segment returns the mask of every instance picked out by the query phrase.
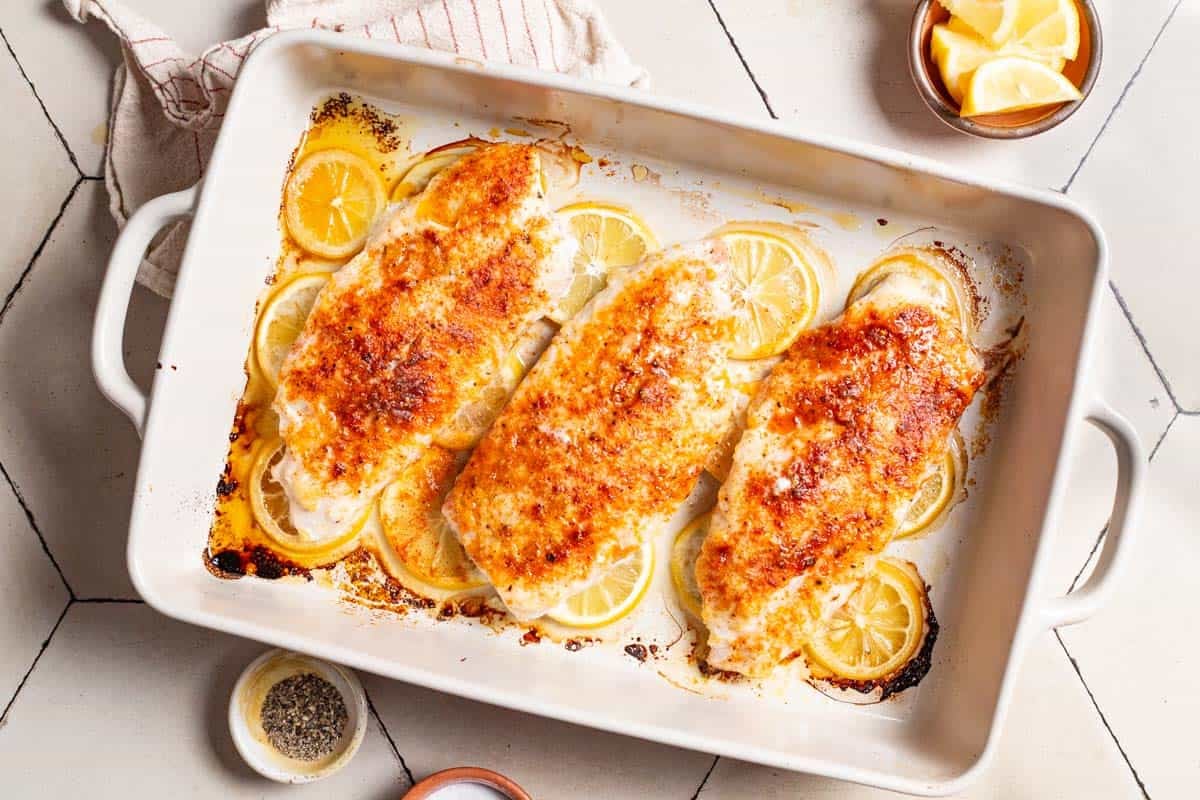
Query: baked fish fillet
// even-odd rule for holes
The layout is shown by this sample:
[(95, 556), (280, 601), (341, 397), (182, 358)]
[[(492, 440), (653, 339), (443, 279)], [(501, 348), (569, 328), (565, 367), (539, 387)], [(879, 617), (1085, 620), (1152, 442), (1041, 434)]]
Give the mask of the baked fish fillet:
[(387, 217), (360, 255), (336, 273), (320, 294), (305, 327), (283, 364), (274, 404), (286, 453), (274, 473), (289, 495), (292, 522), (304, 536), (318, 540), (344, 531), (404, 465), (420, 456), (460, 407), (476, 399), (498, 371), (501, 359), (530, 324), (547, 313), (569, 287), (576, 242), (556, 219), (545, 199), (538, 149), (527, 145), (497, 144), (468, 155), (433, 179), (425, 191)]
[(705, 241), (656, 253), (641, 264), (611, 276), (609, 287), (560, 331), (471, 457), (444, 505), (444, 512), (470, 557), (492, 582), (509, 611), (521, 621), (540, 617), (568, 597), (601, 579), (614, 565), (635, 552), (645, 536), (661, 530), (693, 489), (708, 455), (731, 422), (732, 396), (724, 370), (732, 330), (731, 269), (726, 247), (718, 241)]
[(829, 325), (805, 333), (793, 344), (752, 400), (747, 422), (696, 565), (712, 667), (760, 677), (802, 646), (816, 622), (846, 598), (899, 527), (929, 465), (942, 455), (953, 430), (984, 378), (980, 359), (955, 318), (933, 303), (921, 283), (907, 276), (893, 274)]

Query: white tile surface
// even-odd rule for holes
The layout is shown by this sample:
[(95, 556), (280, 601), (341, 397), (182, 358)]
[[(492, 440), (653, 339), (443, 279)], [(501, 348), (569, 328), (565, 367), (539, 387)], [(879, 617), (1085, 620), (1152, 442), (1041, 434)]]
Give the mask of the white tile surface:
[(372, 678), (364, 682), (380, 715), (417, 780), (442, 769), (463, 765), (483, 766), (504, 772), (536, 798), (690, 798), (712, 762), (712, 756), (601, 732), (478, 703), (395, 682)]
[(29, 263), (46, 229), (57, 213), (78, 176), (17, 65), (6, 51), (0, 51), (0, 102), (5, 110), (6, 122), (0, 129), (0, 177), (13, 193), (5, 196), (4, 213), (0, 215), (0, 240), (4, 246), (0, 261), (0, 306)]
[(914, 3), (910, 0), (751, 0), (747, 2), (716, 0), (716, 5), (779, 117), (808, 129), (894, 146), (969, 168), (981, 174), (1010, 178), (1041, 186), (1062, 187), (1082, 157), (1176, 0), (1099, 0), (1103, 29), (1107, 33), (1101, 76), (1083, 108), (1055, 131), (1022, 142), (989, 142), (970, 138), (945, 127), (924, 107), (912, 84), (907, 63), (908, 36)]
[(14, 496), (4, 484), (0, 483), (0, 603), (0, 668), (0, 714), (13, 696), (22, 678), (26, 674), (69, 599), (68, 593)]
[[(112, 76), (121, 56), (114, 38), (100, 21), (92, 20), (81, 26), (67, 15), (60, 0), (19, 0), (5, 4), (0, 21), (6, 37), (76, 156), (82, 170), (89, 175), (101, 175)], [(211, 44), (265, 25), (264, 4), (257, 0), (207, 0), (199, 6), (189, 3), (166, 3), (155, 0), (122, 0), (123, 4), (169, 32), (187, 52), (198, 53)]]
[(230, 692), (240, 671), (265, 648), (250, 642), (172, 622), (144, 606), (121, 604), (74, 604), (13, 707), (0, 736), (0, 792), (6, 797), (73, 797), (85, 790), (90, 798), (170, 797), (183, 798), (345, 797), (396, 800), (409, 783), (378, 725), (371, 719), (360, 752), (342, 771), (322, 782), (300, 787), (278, 785), (256, 775), (239, 759), (228, 732), (227, 713)]
[(1088, 622), (1061, 631), (1062, 637), (1118, 738), (1153, 798), (1194, 797), (1200, 762), (1193, 731), (1200, 708), (1200, 692), (1196, 691), (1195, 670), (1200, 658), (1200, 646), (1191, 621), (1196, 611), (1196, 573), (1200, 560), (1200, 532), (1196, 496), (1200, 481), (1200, 418), (1181, 416), (1175, 423), (1151, 467), (1150, 487), (1138, 541), (1128, 572), (1121, 578), (1122, 601), (1113, 603)]
[(1173, 194), (1200, 181), (1200, 150), (1196, 149), (1194, 132), (1197, 124), (1195, 43), (1200, 34), (1200, 1), (1184, 1), (1072, 187), (1071, 194), (1094, 210), (1109, 233), (1114, 279), (1182, 407), (1200, 411), (1200, 337), (1195, 336), (1194, 311), (1190, 299), (1200, 288), (1195, 254), (1200, 248), (1200, 226), (1196, 225), (1196, 203)]
[[(993, 765), (979, 783), (960, 796), (974, 800), (1006, 800), (1028, 798), (1140, 798), (1137, 785), (1120, 758), (1115, 744), (1097, 717), (1084, 688), (1057, 641), (1049, 633), (1034, 644), (1023, 665), (1015, 700), (1008, 715)], [(811, 800), (879, 800), (900, 795), (822, 778), (787, 773), (729, 759), (721, 758), (700, 795), (700, 800), (783, 800), (790, 797)]]
[(634, 61), (649, 70), (651, 77), (650, 91), (756, 117), (768, 116), (755, 88), (742, 66), (706, 0), (597, 0), (597, 5), (603, 9), (615, 34), (623, 43)]
[[(80, 187), (0, 327), (0, 457), (33, 512), (41, 530), (78, 597), (133, 597), (125, 566), (125, 542), (139, 441), (130, 423), (100, 396), (90, 369), (90, 340), (93, 311), (114, 233), (102, 184), (89, 180)], [(167, 303), (138, 288), (127, 328), (126, 350), (135, 372), (145, 381), (152, 370)]]

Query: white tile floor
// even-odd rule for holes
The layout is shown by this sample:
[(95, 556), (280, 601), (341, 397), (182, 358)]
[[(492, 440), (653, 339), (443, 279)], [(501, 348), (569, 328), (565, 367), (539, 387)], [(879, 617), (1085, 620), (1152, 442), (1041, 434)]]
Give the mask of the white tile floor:
[[(1022, 144), (989, 144), (948, 136), (917, 105), (901, 54), (912, 0), (597, 0), (636, 60), (650, 68), (658, 91), (758, 117), (771, 113), (800, 126), (914, 150), (992, 174), (1068, 189), (1099, 214), (1112, 243), (1114, 291), (1106, 295), (1093, 388), (1129, 417), (1154, 455), (1141, 541), (1117, 600), (1093, 620), (1039, 642), (1026, 660), (996, 762), (968, 797), (1194, 797), (1200, 769), (1193, 730), (1200, 704), (1193, 680), (1200, 647), (1192, 632), (1200, 548), (1200, 353), (1187, 300), (1199, 287), (1193, 184), (1200, 178), (1200, 153), (1195, 146), (1195, 59), (1187, 50), (1200, 35), (1200, 0), (1100, 1), (1107, 37), (1103, 76), (1087, 106), (1056, 133)], [(0, 797), (67, 796), (85, 782), (93, 795), (267, 796), (290, 791), (258, 779), (236, 760), (220, 717), (232, 679), (258, 646), (164, 619), (133, 601), (122, 555), (137, 444), (131, 429), (94, 389), (88, 363), (90, 315), (114, 230), (99, 181), (109, 75), (119, 56), (101, 27), (70, 24), (56, 0), (25, 0), (0, 7), (0, 98), (9, 120), (0, 133), (0, 174), (5, 210), (0, 228), (0, 463), (6, 483), (0, 492)], [(508, 771), (543, 798), (604, 794), (612, 798), (875, 797), (879, 792), (601, 734), (369, 677), (365, 682), (378, 711), (362, 752), (342, 775), (306, 792), (370, 798), (396, 798), (412, 777), (473, 760)], [(1045, 593), (1064, 591), (1086, 567), (1104, 523), (1113, 482), (1113, 460), (1099, 434), (1085, 436), (1074, 454), (1062, 532)], [(195, 48), (260, 25), (263, 6), (255, 0), (126, 1)], [(144, 380), (152, 368), (167, 303), (139, 291), (126, 335), (131, 366)]]

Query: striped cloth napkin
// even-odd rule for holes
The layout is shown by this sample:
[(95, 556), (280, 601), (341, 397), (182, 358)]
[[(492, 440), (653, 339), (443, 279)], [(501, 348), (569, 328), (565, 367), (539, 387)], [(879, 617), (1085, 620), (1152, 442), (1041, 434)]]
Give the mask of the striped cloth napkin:
[[(472, 59), (535, 67), (624, 85), (645, 86), (648, 79), (613, 36), (591, 0), (267, 0), (267, 27), (238, 39), (214, 45), (197, 57), (185, 53), (167, 33), (115, 0), (63, 0), (68, 11), (76, 21), (101, 20), (121, 41), (124, 58), (115, 75), (105, 161), (105, 179), (111, 211), (119, 226), (148, 199), (192, 185), (202, 176), (240, 66), (253, 47), (279, 30), (317, 28), (456, 53)], [(166, 229), (149, 251), (139, 270), (138, 280), (161, 296), (171, 295), (187, 230), (186, 221)]]

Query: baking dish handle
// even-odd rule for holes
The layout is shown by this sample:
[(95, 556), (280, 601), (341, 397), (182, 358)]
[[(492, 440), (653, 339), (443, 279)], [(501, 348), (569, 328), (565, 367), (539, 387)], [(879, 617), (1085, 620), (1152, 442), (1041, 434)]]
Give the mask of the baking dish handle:
[(1137, 520), (1148, 462), (1135, 431), (1127, 420), (1103, 403), (1098, 403), (1088, 414), (1088, 421), (1105, 433), (1112, 443), (1117, 455), (1117, 483), (1115, 497), (1102, 549), (1092, 573), (1084, 585), (1065, 595), (1051, 600), (1043, 610), (1043, 618), (1047, 629), (1077, 623), (1092, 616), (1107, 600), (1131, 552), (1134, 526)]
[(97, 303), (92, 342), (92, 366), (97, 383), (103, 394), (132, 421), (140, 437), (144, 426), (148, 402), (147, 397), (128, 374), (123, 355), (124, 326), (134, 281), (144, 253), (155, 235), (168, 223), (177, 218), (191, 213), (197, 190), (197, 185), (181, 191), (160, 196), (147, 202), (128, 219), (114, 246)]

